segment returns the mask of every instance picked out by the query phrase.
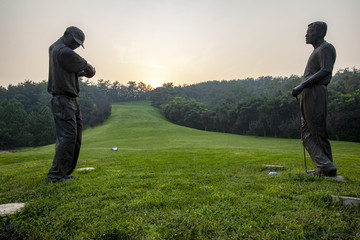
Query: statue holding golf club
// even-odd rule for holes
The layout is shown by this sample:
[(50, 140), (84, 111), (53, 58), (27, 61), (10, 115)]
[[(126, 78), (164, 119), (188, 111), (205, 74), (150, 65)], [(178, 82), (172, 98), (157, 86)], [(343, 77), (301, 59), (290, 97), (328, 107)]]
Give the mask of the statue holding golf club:
[[(314, 49), (308, 60), (301, 83), (292, 90), (292, 95), (297, 98), (300, 94), (301, 133), (303, 146), (305, 147), (317, 169), (314, 171), (305, 171), (312, 174), (332, 177), (337, 175), (337, 170), (333, 163), (331, 147), (327, 131), (326, 124), (328, 97), (327, 86), (331, 80), (333, 67), (336, 57), (336, 52), (334, 47), (329, 43), (324, 40), (327, 30), (327, 24), (324, 22), (315, 22), (308, 25), (306, 36), (306, 44), (311, 44)], [(305, 169), (306, 167), (306, 158), (305, 160)]]
[(76, 166), (80, 150), (82, 134), (82, 118), (78, 99), (79, 91), (79, 81), (78, 77), (83, 76), (90, 78), (95, 75), (95, 69), (84, 59), (77, 54), (74, 50), (83, 44), (85, 37), (84, 33), (79, 28), (71, 26), (67, 28), (62, 37), (50, 46), (49, 51), (49, 68), (48, 91), (53, 96), (51, 102), (51, 107), (55, 123), (56, 131), (56, 139), (55, 154), (52, 165), (47, 175), (46, 182), (62, 182), (70, 180), (74, 177), (70, 175)]

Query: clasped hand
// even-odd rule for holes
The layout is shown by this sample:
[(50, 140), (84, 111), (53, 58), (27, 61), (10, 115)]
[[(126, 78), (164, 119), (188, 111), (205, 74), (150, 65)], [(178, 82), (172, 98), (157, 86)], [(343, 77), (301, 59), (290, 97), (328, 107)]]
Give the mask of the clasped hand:
[(84, 76), (88, 78), (90, 78), (94, 76), (96, 72), (95, 68), (93, 67), (89, 64), (87, 66), (82, 72), (78, 73), (78, 76)]

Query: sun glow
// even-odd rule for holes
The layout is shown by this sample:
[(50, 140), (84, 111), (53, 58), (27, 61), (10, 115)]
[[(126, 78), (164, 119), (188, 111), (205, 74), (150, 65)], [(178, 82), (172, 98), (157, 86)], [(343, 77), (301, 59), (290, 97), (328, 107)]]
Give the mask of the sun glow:
[(151, 87), (155, 88), (160, 87), (166, 82), (164, 81), (159, 78), (149, 78), (151, 79), (147, 79), (145, 82), (146, 84), (151, 85)]

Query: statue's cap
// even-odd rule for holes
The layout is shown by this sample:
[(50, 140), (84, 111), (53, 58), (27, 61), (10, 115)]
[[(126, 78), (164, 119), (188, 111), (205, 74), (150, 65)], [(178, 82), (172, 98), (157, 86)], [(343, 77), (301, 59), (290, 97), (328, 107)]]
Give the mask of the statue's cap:
[(83, 44), (85, 39), (85, 35), (82, 30), (74, 26), (71, 26), (67, 28), (64, 34), (64, 35), (67, 34), (71, 34), (76, 42), (84, 48), (84, 46)]

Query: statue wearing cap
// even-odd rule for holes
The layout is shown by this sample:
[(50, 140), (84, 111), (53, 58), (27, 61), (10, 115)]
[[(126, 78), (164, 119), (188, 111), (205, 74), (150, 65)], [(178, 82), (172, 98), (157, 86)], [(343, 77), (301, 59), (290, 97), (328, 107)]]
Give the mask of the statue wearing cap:
[(51, 102), (51, 106), (55, 122), (56, 130), (56, 150), (52, 165), (48, 173), (46, 180), (48, 182), (61, 182), (73, 179), (71, 174), (75, 168), (80, 151), (82, 130), (82, 118), (78, 98), (80, 90), (79, 87), (79, 77), (84, 76), (91, 79), (95, 74), (95, 69), (83, 58), (73, 51), (80, 46), (84, 47), (85, 35), (82, 30), (73, 26), (69, 26), (61, 37), (49, 47), (49, 65), (48, 92), (53, 95)]

